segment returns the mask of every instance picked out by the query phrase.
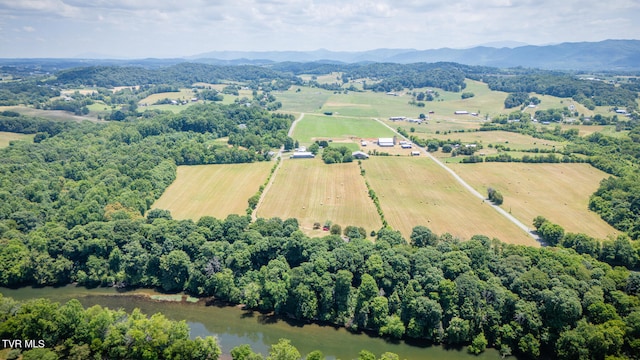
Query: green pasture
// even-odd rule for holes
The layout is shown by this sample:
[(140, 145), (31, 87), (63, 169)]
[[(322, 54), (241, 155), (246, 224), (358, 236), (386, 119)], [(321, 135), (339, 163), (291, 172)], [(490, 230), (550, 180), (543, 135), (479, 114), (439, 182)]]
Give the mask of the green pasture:
[(166, 98), (168, 99), (182, 101), (191, 101), (189, 100), (197, 95), (190, 89), (180, 89), (180, 92), (166, 92), (153, 94), (139, 101), (139, 105), (145, 103), (151, 105), (158, 101)]
[(345, 141), (343, 142), (333, 142), (329, 143), (329, 147), (340, 147), (344, 146), (346, 147), (352, 152), (361, 150), (361, 145), (357, 142)]
[(110, 106), (101, 101), (97, 101), (92, 104), (87, 106), (91, 115), (105, 115), (110, 114), (112, 110)]
[(0, 132), (0, 148), (8, 147), (11, 141), (32, 141), (34, 136), (33, 134), (22, 134), (7, 132)]
[(340, 72), (332, 72), (332, 73), (321, 75), (305, 74), (298, 76), (305, 81), (309, 81), (314, 80), (320, 84), (330, 84), (337, 83), (342, 84), (342, 77), (341, 79), (342, 73)]
[(367, 138), (390, 137), (394, 136), (393, 132), (376, 121), (371, 119), (363, 119), (337, 116), (333, 116), (310, 114), (305, 114), (304, 118), (296, 124), (294, 131), (293, 137), (301, 143), (306, 144), (312, 143), (314, 139), (336, 139)]
[(0, 106), (0, 111), (8, 110), (17, 112), (23, 115), (28, 116), (39, 117), (47, 119), (54, 121), (73, 121), (80, 122), (84, 121), (97, 122), (99, 121), (95, 117), (91, 115), (87, 116), (79, 116), (69, 112), (61, 110), (48, 110), (36, 109), (31, 107), (21, 106)]
[(279, 102), (283, 104), (281, 111), (292, 112), (321, 112), (320, 110), (330, 96), (332, 92), (322, 89), (297, 86), (292, 86), (289, 90), (282, 92), (273, 92)]

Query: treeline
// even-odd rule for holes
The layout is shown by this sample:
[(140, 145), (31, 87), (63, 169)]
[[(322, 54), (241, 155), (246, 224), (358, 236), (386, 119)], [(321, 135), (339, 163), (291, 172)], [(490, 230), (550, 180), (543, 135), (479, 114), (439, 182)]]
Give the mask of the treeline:
[(534, 122), (524, 117), (510, 121), (509, 116), (498, 116), (490, 122), (483, 123), (477, 131), (503, 131), (514, 132), (542, 139), (554, 141), (559, 141), (574, 140), (578, 137), (579, 133), (577, 129), (569, 129), (563, 130), (559, 124), (555, 124), (554, 126), (539, 126)]
[[(483, 80), (488, 84), (491, 90), (502, 91), (517, 94), (535, 93), (543, 95), (550, 95), (565, 98), (571, 98), (592, 110), (596, 106), (616, 106), (625, 107), (630, 110), (637, 109), (637, 92), (600, 81), (593, 81), (581, 80), (571, 75), (554, 72), (544, 72), (538, 71), (538, 73), (508, 76), (484, 76)], [(520, 101), (512, 100), (514, 104)]]
[(430, 64), (424, 63), (408, 64), (404, 65), (387, 63), (388, 64), (381, 64), (377, 63), (353, 69), (347, 73), (348, 78), (355, 79), (369, 78), (379, 80), (372, 83), (365, 83), (362, 87), (366, 90), (372, 90), (378, 92), (400, 91), (407, 88), (409, 89), (427, 87), (439, 88), (448, 91), (459, 92), (466, 88), (465, 77), (465, 73), (462, 65), (450, 63), (436, 63)]
[[(153, 210), (146, 218), (91, 222), (70, 228), (50, 223), (24, 235), (6, 227), (1, 234), (0, 282), (3, 286), (48, 285), (76, 282), (86, 286), (112, 285), (126, 287), (155, 287), (168, 292), (186, 291), (197, 296), (212, 296), (219, 300), (303, 320), (334, 324), (356, 331), (366, 330), (385, 337), (412, 339), (455, 346), (469, 346), (472, 352), (482, 352), (486, 346), (496, 347), (501, 353), (537, 358), (542, 355), (571, 360), (579, 349), (587, 349), (589, 354), (631, 357), (639, 352), (640, 326), (640, 276), (624, 267), (614, 267), (587, 254), (581, 255), (572, 249), (527, 247), (505, 244), (480, 235), (464, 242), (445, 234), (438, 236), (422, 225), (415, 227), (408, 242), (399, 232), (384, 228), (378, 231), (375, 243), (363, 238), (360, 231), (351, 231), (349, 242), (336, 235), (311, 239), (302, 234), (295, 219), (259, 219), (252, 223), (248, 216), (229, 215), (224, 221), (205, 216), (197, 222), (171, 220), (167, 211)], [(638, 260), (638, 246), (627, 239), (618, 254), (625, 251)], [(592, 341), (594, 337), (610, 339), (606, 342)]]
[[(640, 241), (631, 241), (627, 235), (621, 235), (615, 238), (603, 239), (594, 238), (585, 234), (577, 233), (566, 233), (564, 229), (560, 225), (553, 223), (542, 216), (538, 216), (533, 220), (533, 224), (539, 237), (546, 245), (562, 247), (575, 250), (579, 254), (584, 254), (615, 267), (620, 266), (632, 269), (637, 269), (640, 265)], [(634, 276), (640, 274), (636, 272)]]
[[(421, 63), (407, 64), (385, 63), (355, 64), (294, 63), (286, 62), (268, 66), (279, 71), (290, 72), (296, 75), (309, 74), (321, 75), (336, 72), (342, 72), (341, 83), (345, 84), (356, 80), (371, 79), (368, 83), (364, 83), (364, 88), (378, 92), (398, 91), (408, 88), (432, 87), (455, 92), (462, 91), (466, 86), (464, 80), (467, 74), (476, 73), (480, 71), (487, 71), (488, 68), (476, 67), (453, 63)], [(341, 90), (340, 83), (331, 85), (330, 90)]]
[[(122, 310), (114, 310), (98, 305), (84, 309), (78, 300), (74, 299), (64, 304), (54, 303), (47, 299), (38, 299), (21, 302), (0, 295), (0, 337), (11, 341), (20, 340), (21, 344), (6, 352), (6, 359), (41, 360), (54, 360), (59, 359), (82, 360), (97, 358), (122, 359), (165, 359), (218, 360), (222, 352), (216, 338), (211, 336), (191, 338), (189, 328), (185, 321), (173, 321), (158, 313), (148, 316), (135, 309), (129, 313)], [(297, 360), (302, 359), (301, 352), (286, 339), (280, 339), (277, 343), (271, 345), (266, 359)], [(230, 349), (230, 355), (232, 360), (263, 360), (263, 355), (252, 351), (248, 343)], [(321, 351), (317, 350), (305, 355), (304, 360), (325, 360)], [(359, 354), (358, 360), (376, 360), (375, 354), (363, 349)], [(395, 353), (385, 352), (378, 360), (400, 360)]]
[[(185, 321), (170, 321), (161, 312), (148, 317), (137, 309), (130, 313), (119, 310), (112, 310), (98, 305), (84, 309), (78, 300), (72, 300), (62, 305), (54, 303), (47, 299), (39, 299), (21, 302), (0, 295), (0, 339), (19, 339), (23, 342), (18, 348), (8, 351), (7, 359), (39, 360), (44, 359), (75, 359), (80, 360), (96, 358), (123, 359), (180, 359), (215, 360), (219, 358), (221, 351), (216, 339), (212, 337), (190, 339), (188, 326)], [(33, 344), (24, 342), (33, 339)]]
[(40, 82), (35, 78), (29, 78), (31, 79), (15, 81), (0, 82), (0, 106), (11, 106), (23, 104), (29, 105), (33, 105), (46, 102), (51, 98), (60, 95), (60, 91), (49, 85)]
[(552, 153), (545, 155), (523, 155), (520, 157), (516, 157), (506, 153), (499, 153), (499, 154), (491, 156), (480, 157), (480, 161), (474, 161), (477, 162), (511, 162), (534, 163), (581, 163), (588, 162), (588, 160), (574, 155), (572, 154), (559, 156)]
[(67, 122), (55, 121), (28, 116), (25, 116), (13, 111), (6, 110), (1, 112), (0, 113), (0, 131), (27, 134), (43, 133), (47, 136), (53, 136), (75, 125)]
[(148, 84), (165, 84), (183, 86), (190, 86), (196, 82), (213, 83), (218, 83), (223, 80), (261, 83), (266, 82), (280, 90), (286, 90), (291, 84), (298, 83), (298, 79), (286, 73), (274, 71), (265, 67), (247, 65), (231, 66), (224, 66), (194, 63), (182, 63), (158, 69), (150, 69), (141, 67), (125, 66), (96, 66), (76, 68), (61, 71), (55, 74), (55, 79), (49, 81), (54, 84), (61, 84), (73, 86), (96, 86), (103, 87), (130, 86)]

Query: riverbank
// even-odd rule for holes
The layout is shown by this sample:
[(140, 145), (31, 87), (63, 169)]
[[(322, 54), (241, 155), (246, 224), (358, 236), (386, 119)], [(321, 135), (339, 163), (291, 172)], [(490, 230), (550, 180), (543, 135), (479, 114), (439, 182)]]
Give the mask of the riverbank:
[(230, 360), (229, 353), (236, 345), (249, 344), (254, 351), (266, 355), (271, 345), (277, 343), (280, 338), (287, 338), (304, 355), (316, 350), (321, 350), (328, 360), (335, 359), (356, 359), (360, 351), (365, 349), (379, 356), (385, 352), (392, 352), (407, 360), (421, 360), (427, 358), (434, 358), (446, 360), (496, 360), (501, 358), (497, 351), (490, 349), (478, 356), (468, 354), (465, 348), (448, 350), (441, 346), (418, 346), (401, 341), (393, 342), (363, 333), (352, 333), (343, 328), (315, 324), (293, 322), (271, 314), (265, 314), (202, 299), (196, 302), (182, 301), (184, 295), (178, 294), (180, 301), (175, 301), (178, 297), (159, 293), (149, 289), (123, 291), (112, 288), (100, 288), (88, 289), (71, 285), (62, 287), (26, 288), (12, 289), (0, 288), (0, 294), (22, 301), (41, 297), (62, 303), (76, 297), (86, 308), (95, 305), (128, 311), (138, 308), (146, 314), (161, 312), (170, 320), (185, 320), (190, 329), (192, 338), (199, 336), (215, 336), (225, 356), (220, 359)]

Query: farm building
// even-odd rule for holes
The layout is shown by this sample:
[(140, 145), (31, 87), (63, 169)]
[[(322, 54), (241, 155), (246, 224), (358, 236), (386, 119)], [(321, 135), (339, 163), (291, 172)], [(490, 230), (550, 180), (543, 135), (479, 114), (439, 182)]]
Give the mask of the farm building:
[(401, 121), (406, 119), (406, 117), (404, 116), (393, 116), (389, 118), (389, 120), (394, 121)]
[(289, 157), (292, 159), (310, 158), (314, 158), (315, 156), (313, 153), (309, 152), (304, 152), (298, 151), (300, 152), (295, 152)]
[(352, 157), (356, 159), (368, 159), (369, 157), (369, 155), (364, 152), (360, 151), (356, 151), (352, 153)]
[(457, 115), (465, 115), (469, 114), (469, 112), (464, 110), (457, 110), (459, 111), (455, 111), (454, 114)]
[(363, 140), (361, 140), (361, 146), (367, 146), (367, 141)]
[(418, 151), (412, 151), (411, 154), (411, 156), (419, 156), (420, 154), (420, 152)]
[(395, 139), (393, 138), (379, 138), (378, 141), (378, 145), (382, 147), (393, 147), (395, 144)]
[(401, 144), (401, 148), (406, 149), (411, 149), (412, 147), (412, 145), (408, 143), (404, 143), (406, 144)]

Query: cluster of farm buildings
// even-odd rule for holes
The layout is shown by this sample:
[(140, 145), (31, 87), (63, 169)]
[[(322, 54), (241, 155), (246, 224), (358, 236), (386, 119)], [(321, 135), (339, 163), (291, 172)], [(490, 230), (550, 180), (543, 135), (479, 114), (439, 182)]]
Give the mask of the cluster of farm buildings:
[[(402, 140), (398, 141), (396, 136), (389, 138), (378, 138), (372, 141), (375, 144), (379, 147), (387, 148), (392, 147), (399, 145), (403, 149), (413, 149), (414, 147), (411, 142)], [(315, 155), (307, 150), (305, 146), (300, 146), (290, 155), (290, 159), (302, 159), (315, 158)], [(351, 153), (354, 159), (368, 159), (370, 155), (363, 151), (355, 151)], [(361, 147), (367, 147), (369, 143), (366, 139), (361, 139), (360, 142)], [(415, 150), (410, 153), (411, 156), (420, 156), (420, 151)]]

